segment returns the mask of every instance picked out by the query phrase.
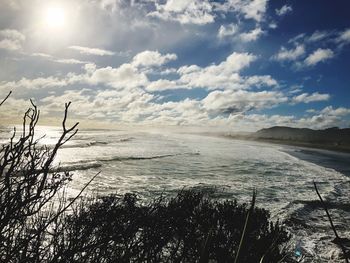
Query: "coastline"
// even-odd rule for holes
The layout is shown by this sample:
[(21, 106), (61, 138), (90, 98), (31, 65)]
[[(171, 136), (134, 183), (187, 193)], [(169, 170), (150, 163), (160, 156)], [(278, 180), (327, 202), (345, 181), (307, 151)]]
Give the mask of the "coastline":
[(319, 144), (303, 142), (292, 141), (273, 139), (264, 139), (251, 137), (241, 136), (223, 135), (223, 137), (230, 139), (246, 140), (249, 141), (264, 142), (273, 144), (284, 145), (300, 147), (304, 147), (310, 149), (319, 149), (337, 152), (342, 153), (350, 153), (350, 148), (346, 147), (342, 147), (336, 146)]
[(284, 146), (290, 146), (292, 147), (283, 149), (283, 151), (299, 159), (310, 162), (323, 167), (332, 169), (343, 174), (348, 177), (350, 177), (350, 149), (344, 149), (337, 147), (333, 147), (322, 145), (317, 145), (309, 143), (305, 143), (289, 142), (281, 140), (271, 140), (248, 138), (239, 137), (234, 136), (230, 136), (224, 135), (224, 138), (240, 140), (251, 141), (257, 142), (274, 144)]

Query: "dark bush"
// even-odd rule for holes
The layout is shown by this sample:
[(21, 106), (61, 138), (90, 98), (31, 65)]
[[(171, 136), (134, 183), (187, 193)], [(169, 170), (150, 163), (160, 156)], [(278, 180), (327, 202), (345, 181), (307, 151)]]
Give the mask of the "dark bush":
[(279, 223), (273, 223), (269, 221), (269, 214), (266, 210), (259, 208), (250, 209), (246, 204), (241, 205), (234, 201), (216, 201), (205, 197), (201, 192), (191, 191), (182, 191), (176, 197), (169, 199), (158, 198), (147, 204), (139, 203), (135, 195), (128, 194), (123, 197), (113, 196), (102, 197), (93, 201), (78, 204), (73, 213), (67, 216), (65, 221), (61, 228), (64, 233), (58, 243), (60, 258), (59, 262), (209, 262), (234, 262), (244, 227), (248, 211), (251, 211), (245, 232), (245, 236), (237, 262), (259, 262), (264, 255), (264, 262), (277, 262), (285, 257), (285, 252), (281, 247), (290, 237)]

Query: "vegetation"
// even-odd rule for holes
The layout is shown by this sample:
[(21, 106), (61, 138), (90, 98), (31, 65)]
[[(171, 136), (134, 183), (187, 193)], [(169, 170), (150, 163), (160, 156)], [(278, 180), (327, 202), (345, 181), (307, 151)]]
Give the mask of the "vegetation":
[[(128, 194), (122, 197), (108, 196), (97, 199), (88, 205), (80, 203), (73, 214), (67, 216), (65, 221), (58, 233), (64, 232), (65, 238), (60, 240), (60, 246), (63, 262), (192, 262), (214, 260), (218, 262), (233, 262), (236, 257), (246, 218), (249, 208), (234, 201), (214, 201), (204, 197), (202, 193), (191, 191), (182, 191), (175, 197), (168, 200), (159, 198), (148, 204), (140, 204), (135, 195)], [(268, 212), (263, 209), (254, 208), (250, 214), (249, 221), (245, 230), (245, 236), (237, 262), (259, 262), (264, 255), (264, 262), (279, 262), (286, 254), (277, 246), (289, 240), (289, 236), (279, 223), (269, 223), (268, 218)]]
[[(199, 191), (182, 191), (175, 197), (168, 199), (161, 196), (147, 203), (140, 202), (136, 195), (128, 194), (121, 196), (113, 195), (89, 199), (79, 198), (81, 193), (70, 201), (65, 198), (63, 189), (72, 178), (72, 173), (60, 171), (51, 166), (59, 148), (76, 134), (78, 123), (69, 128), (66, 127), (67, 112), (70, 104), (66, 104), (62, 127), (62, 134), (55, 146), (51, 148), (40, 146), (39, 140), (35, 138), (35, 129), (41, 113), (32, 102), (32, 106), (25, 114), (21, 133), (17, 136), (15, 131), (9, 142), (1, 146), (0, 151), (0, 262), (218, 262), (287, 262), (287, 253), (282, 246), (291, 238), (279, 222), (270, 222), (268, 210), (255, 207), (255, 192), (251, 205), (239, 204), (235, 201), (222, 201), (212, 200)], [(87, 187), (91, 180), (81, 191)]]

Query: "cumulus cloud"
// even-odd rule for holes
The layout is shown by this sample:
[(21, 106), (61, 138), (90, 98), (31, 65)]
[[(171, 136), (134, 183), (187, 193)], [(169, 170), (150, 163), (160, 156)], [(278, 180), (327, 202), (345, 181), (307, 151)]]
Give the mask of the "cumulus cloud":
[[(202, 88), (208, 90), (222, 89), (237, 90), (268, 87), (274, 87), (278, 86), (278, 82), (270, 75), (263, 75), (241, 76), (240, 71), (249, 66), (258, 57), (249, 53), (238, 53), (234, 52), (223, 61), (217, 64), (212, 64), (206, 67), (202, 67), (195, 65), (183, 66), (177, 69), (172, 69), (173, 75), (172, 79), (163, 79), (161, 78), (151, 81), (147, 75), (150, 74), (149, 67), (153, 67), (156, 72), (163, 69), (157, 68), (171, 60), (176, 59), (176, 54), (162, 54), (156, 51), (146, 51), (138, 54), (132, 59), (130, 63), (125, 63), (117, 67), (104, 67), (98, 68), (94, 63), (85, 64), (84, 67), (85, 72), (81, 74), (69, 73), (64, 77), (54, 77), (30, 79), (22, 79), (18, 81), (2, 83), (0, 88), (7, 90), (9, 89), (24, 88), (29, 91), (35, 89), (61, 87), (77, 84), (102, 85), (119, 90), (141, 87), (145, 89), (149, 92), (157, 92), (167, 90), (183, 89)], [(45, 58), (54, 59), (49, 55), (40, 53), (39, 55)]]
[(245, 42), (257, 41), (256, 40), (265, 32), (260, 28), (258, 27), (248, 32), (242, 33), (240, 35), (240, 39)]
[(210, 23), (214, 22), (214, 18), (215, 16), (212, 12), (212, 7), (211, 3), (207, 0), (169, 0), (162, 4), (157, 2), (156, 5), (156, 11), (150, 12), (148, 16), (155, 17), (166, 20), (176, 21), (182, 24), (196, 24), (201, 25)]
[(208, 89), (223, 88), (234, 88), (235, 84), (240, 83), (241, 79), (238, 72), (250, 65), (255, 59), (256, 61), (256, 56), (248, 53), (238, 53), (234, 52), (226, 58), (226, 60), (216, 65), (211, 65), (203, 68), (194, 65), (190, 66), (186, 66), (180, 67), (178, 71), (180, 75), (179, 82), (189, 87), (210, 88)]
[(218, 37), (222, 39), (223, 38), (232, 36), (236, 34), (238, 30), (238, 26), (235, 24), (229, 24), (227, 25), (221, 25), (218, 32)]
[(158, 79), (158, 80), (151, 82), (146, 88), (147, 90), (151, 92), (158, 91), (162, 91), (166, 90), (177, 89), (181, 88), (181, 87), (176, 81), (164, 79)]
[(229, 12), (230, 11), (235, 11), (243, 14), (243, 16), (247, 19), (252, 19), (258, 22), (261, 22), (264, 18), (265, 14), (267, 10), (267, 6), (268, 0), (253, 0), (249, 1), (239, 0), (230, 0), (228, 1), (223, 3), (223, 7)]
[(115, 52), (114, 52), (107, 50), (96, 48), (92, 48), (80, 46), (70, 46), (69, 49), (71, 49), (79, 51), (79, 53), (84, 54), (90, 55), (105, 56), (111, 56), (115, 55)]
[(177, 59), (177, 55), (172, 53), (171, 55), (170, 53), (163, 55), (161, 54), (157, 51), (147, 51), (149, 50), (136, 54), (133, 59), (132, 64), (137, 67), (140, 66), (147, 66), (145, 67), (154, 66), (160, 66), (170, 61), (175, 60)]
[(276, 14), (279, 16), (283, 16), (287, 14), (288, 13), (292, 12), (293, 10), (292, 6), (288, 5), (284, 5), (279, 9), (275, 9)]
[(228, 91), (230, 90), (222, 91), (217, 91), (219, 90), (210, 92), (207, 97), (203, 99), (203, 104), (206, 109), (213, 112), (217, 113), (221, 113), (228, 114), (248, 111), (256, 109), (270, 108), (275, 106), (283, 102), (287, 101), (287, 99), (282, 93), (271, 91), (252, 92), (246, 91)]
[(334, 52), (330, 49), (325, 49), (319, 48), (307, 57), (304, 62), (306, 66), (313, 66), (321, 62), (323, 62), (334, 57)]
[(334, 108), (331, 106), (327, 106), (323, 110), (319, 111), (323, 114), (335, 116), (343, 116), (350, 115), (350, 108), (338, 107), (340, 108)]
[[(315, 113), (316, 115), (309, 118), (297, 119), (293, 116), (284, 116), (276, 115), (270, 116), (255, 114), (250, 114), (252, 110), (257, 111), (274, 107), (284, 103), (308, 103), (316, 101), (324, 101), (329, 99), (329, 94), (306, 93), (296, 96), (277, 90), (260, 90), (265, 87), (277, 87), (278, 83), (271, 75), (240, 76), (241, 71), (258, 58), (254, 55), (249, 53), (240, 53), (234, 52), (221, 62), (202, 67), (197, 65), (185, 65), (177, 69), (172, 75), (173, 79), (162, 79), (150, 80), (147, 69), (152, 66), (156, 70), (169, 61), (176, 59), (176, 54), (162, 54), (156, 51), (146, 51), (138, 54), (128, 63), (124, 63), (117, 67), (98, 67), (94, 64), (84, 64), (84, 72), (80, 74), (70, 73), (62, 77), (52, 77), (32, 79), (24, 78), (18, 81), (4, 83), (0, 83), (0, 89), (21, 90), (21, 94), (27, 89), (31, 92), (40, 89), (50, 91), (47, 95), (40, 100), (40, 106), (45, 116), (51, 116), (62, 109), (62, 101), (72, 101), (72, 112), (76, 118), (80, 118), (125, 123), (180, 125), (220, 125), (224, 126), (233, 125), (248, 129), (257, 129), (259, 125), (292, 123), (296, 125), (300, 125), (308, 120), (318, 127), (330, 123), (325, 116), (330, 116), (333, 124), (342, 116), (347, 115), (349, 110), (344, 108), (334, 109), (330, 107)], [(202, 88), (210, 91), (205, 97), (190, 99), (185, 97), (179, 101), (168, 101), (160, 100), (156, 92), (181, 88), (185, 89), (196, 88)], [(77, 90), (70, 88), (76, 84), (84, 84), (84, 88)], [(50, 56), (42, 53), (37, 56)]]
[(249, 1), (243, 0), (230, 0), (219, 2), (204, 0), (168, 0), (166, 1), (152, 0), (148, 2), (152, 2), (155, 3), (156, 10), (153, 10), (148, 13), (148, 16), (155, 17), (164, 20), (175, 21), (184, 24), (193, 24), (202, 25), (214, 22), (219, 13), (235, 13), (241, 15), (246, 19), (251, 19), (260, 22), (263, 20), (266, 13), (268, 0), (253, 0)]
[(321, 94), (317, 92), (311, 94), (305, 93), (301, 94), (292, 98), (292, 102), (295, 103), (306, 103), (322, 101), (326, 101), (330, 99), (330, 95), (328, 94)]
[(296, 60), (305, 54), (305, 49), (304, 45), (298, 45), (293, 49), (289, 49), (289, 50), (284, 47), (281, 47), (280, 51), (275, 55), (274, 54), (273, 59), (280, 61), (284, 61), (287, 60), (292, 61)]
[(253, 19), (259, 22), (263, 19), (263, 17), (265, 14), (267, 9), (267, 5), (268, 1), (266, 0), (251, 0), (253, 1), (248, 1), (248, 3), (242, 6), (241, 10), (245, 13), (245, 17)]
[(20, 32), (16, 30), (10, 29), (6, 29), (4, 30), (0, 30), (0, 49), (4, 49), (12, 51), (19, 50), (23, 49), (22, 48), (22, 46), (26, 38), (25, 35)]
[[(301, 33), (294, 37), (289, 40), (288, 43), (293, 44), (294, 48), (287, 48), (282, 46), (278, 52), (271, 58), (278, 61), (291, 61), (294, 69), (300, 70), (306, 67), (311, 67), (328, 60), (332, 58), (336, 55), (335, 51), (340, 52), (343, 48), (346, 43), (347, 33), (350, 41), (350, 28), (349, 33), (345, 30), (341, 32), (336, 30), (317, 30), (309, 34), (305, 33)], [(310, 53), (309, 50), (314, 50)]]
[(59, 87), (66, 86), (68, 83), (66, 79), (61, 79), (57, 77), (50, 76), (45, 78), (43, 77), (32, 79), (23, 78), (18, 81), (14, 81), (2, 83), (0, 85), (0, 89), (3, 90), (13, 90), (15, 91), (19, 89), (26, 89), (31, 90), (47, 88), (54, 87)]
[(248, 53), (240, 53), (234, 52), (225, 59), (225, 60), (217, 64), (213, 64), (205, 67), (201, 67), (197, 65), (190, 65), (183, 66), (177, 69), (178, 78), (174, 78), (170, 80), (164, 79), (159, 79), (150, 83), (146, 89), (150, 91), (160, 91), (172, 89), (183, 89), (202, 88), (210, 90), (219, 89), (229, 89), (233, 90), (246, 89), (253, 87), (259, 88), (269, 86), (278, 86), (278, 82), (269, 75), (240, 76), (239, 72), (250, 65), (257, 58), (255, 55)]
[(328, 106), (318, 112), (316, 110), (313, 116), (301, 118), (294, 121), (301, 127), (310, 127), (316, 129), (322, 129), (336, 126), (343, 127), (347, 125), (348, 125), (344, 119), (342, 118), (345, 116), (350, 115), (350, 109), (348, 108), (341, 107), (337, 108), (333, 108), (332, 106)]
[(94, 70), (92, 74), (90, 74), (83, 79), (85, 82), (96, 85), (97, 84), (102, 84), (110, 86), (115, 88), (120, 89), (135, 87), (144, 86), (148, 84), (148, 80), (147, 76), (143, 73), (139, 72), (136, 68), (131, 65), (132, 64), (127, 64), (123, 64), (117, 68), (107, 67)]

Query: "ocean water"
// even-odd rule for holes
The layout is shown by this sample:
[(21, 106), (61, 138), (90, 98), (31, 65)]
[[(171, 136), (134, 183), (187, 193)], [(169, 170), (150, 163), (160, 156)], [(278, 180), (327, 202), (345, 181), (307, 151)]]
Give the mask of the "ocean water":
[[(173, 195), (182, 189), (194, 188), (203, 190), (215, 198), (237, 198), (239, 202), (249, 202), (254, 188), (258, 191), (257, 206), (269, 209), (274, 220), (286, 221), (286, 225), (293, 236), (290, 246), (292, 250), (300, 245), (303, 257), (299, 262), (343, 262), (340, 258), (341, 251), (331, 242), (334, 236), (313, 187), (313, 181), (317, 182), (320, 191), (327, 203), (334, 222), (341, 236), (350, 238), (350, 182), (349, 178), (350, 164), (350, 155), (317, 150), (308, 150), (294, 147), (197, 135), (166, 132), (148, 132), (113, 130), (82, 130), (60, 150), (55, 161), (57, 165), (74, 173), (73, 180), (69, 186), (69, 193), (73, 195), (78, 193), (87, 181), (99, 171), (102, 171), (89, 187), (86, 194), (108, 194), (113, 193), (122, 194), (128, 192), (136, 193), (142, 198), (147, 199), (160, 194)], [(42, 144), (54, 144), (60, 134), (60, 129), (41, 127), (38, 132), (38, 136), (45, 133), (46, 137), (42, 140)], [(0, 141), (6, 141), (12, 131), (3, 128), (0, 134)]]

